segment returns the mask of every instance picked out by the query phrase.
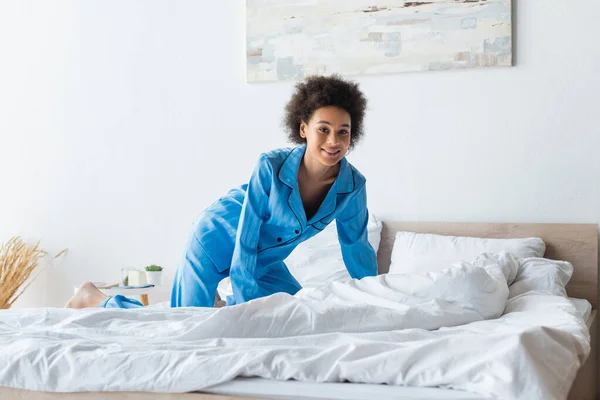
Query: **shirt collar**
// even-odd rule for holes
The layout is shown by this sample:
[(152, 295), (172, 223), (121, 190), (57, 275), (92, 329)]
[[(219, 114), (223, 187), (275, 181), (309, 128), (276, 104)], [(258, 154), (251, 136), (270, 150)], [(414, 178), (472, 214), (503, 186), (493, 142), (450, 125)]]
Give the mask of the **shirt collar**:
[[(306, 145), (304, 144), (293, 148), (292, 148), (282, 165), (278, 174), (278, 179), (292, 189), (297, 187), (298, 172), (300, 163), (302, 160), (306, 150)], [(354, 178), (354, 174), (351, 166), (344, 156), (340, 162), (340, 169), (335, 184), (338, 195), (353, 192), (355, 185)]]

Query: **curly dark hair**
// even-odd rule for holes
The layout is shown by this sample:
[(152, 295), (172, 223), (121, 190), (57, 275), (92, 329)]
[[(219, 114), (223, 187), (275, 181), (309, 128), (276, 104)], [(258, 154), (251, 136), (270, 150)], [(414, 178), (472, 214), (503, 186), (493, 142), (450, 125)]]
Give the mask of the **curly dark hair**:
[(300, 121), (308, 122), (317, 109), (327, 106), (335, 106), (343, 109), (350, 114), (351, 122), (351, 135), (350, 150), (363, 137), (363, 121), (367, 105), (367, 101), (357, 83), (345, 80), (336, 74), (331, 76), (310, 76), (302, 82), (296, 84), (294, 93), (285, 108), (285, 113), (283, 125), (288, 135), (289, 141), (296, 144), (302, 144), (307, 141), (300, 136)]

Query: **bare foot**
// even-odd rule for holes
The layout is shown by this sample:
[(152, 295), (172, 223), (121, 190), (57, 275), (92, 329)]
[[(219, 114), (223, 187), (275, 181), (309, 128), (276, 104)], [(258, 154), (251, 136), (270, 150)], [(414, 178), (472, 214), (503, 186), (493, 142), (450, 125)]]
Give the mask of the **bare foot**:
[(222, 300), (219, 300), (215, 302), (214, 307), (215, 308), (221, 308), (226, 306), (226, 301)]
[(216, 292), (215, 297), (214, 308), (220, 308), (226, 306), (226, 301), (222, 300), (218, 292)]
[(89, 282), (84, 282), (78, 289), (71, 299), (66, 303), (65, 308), (89, 308), (96, 307), (109, 297), (101, 292), (93, 283)]

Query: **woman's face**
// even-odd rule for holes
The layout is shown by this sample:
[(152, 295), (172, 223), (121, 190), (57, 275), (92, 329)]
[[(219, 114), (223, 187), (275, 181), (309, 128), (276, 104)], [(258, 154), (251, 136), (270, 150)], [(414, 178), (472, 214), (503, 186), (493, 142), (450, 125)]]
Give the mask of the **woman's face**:
[(351, 139), (351, 118), (349, 113), (341, 108), (333, 106), (328, 106), (317, 109), (308, 122), (302, 121), (300, 127), (300, 136), (306, 139), (306, 153), (312, 158), (329, 167), (336, 164), (347, 154)]

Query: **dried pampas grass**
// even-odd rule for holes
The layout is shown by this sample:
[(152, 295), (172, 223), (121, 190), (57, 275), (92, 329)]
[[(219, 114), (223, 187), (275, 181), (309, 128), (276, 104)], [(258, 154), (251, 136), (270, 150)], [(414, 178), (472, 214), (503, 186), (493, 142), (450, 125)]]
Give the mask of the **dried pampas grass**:
[(34, 246), (27, 245), (20, 237), (13, 237), (4, 245), (0, 249), (0, 309), (8, 309), (16, 301), (35, 278), (28, 281), (32, 272), (38, 264), (39, 260), (48, 253), (39, 248), (39, 242)]

